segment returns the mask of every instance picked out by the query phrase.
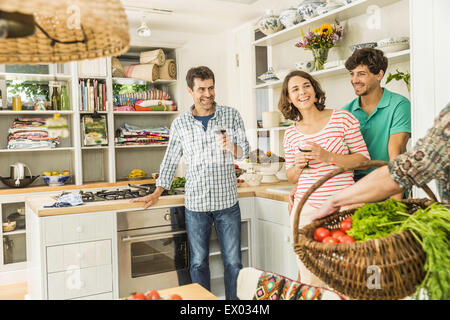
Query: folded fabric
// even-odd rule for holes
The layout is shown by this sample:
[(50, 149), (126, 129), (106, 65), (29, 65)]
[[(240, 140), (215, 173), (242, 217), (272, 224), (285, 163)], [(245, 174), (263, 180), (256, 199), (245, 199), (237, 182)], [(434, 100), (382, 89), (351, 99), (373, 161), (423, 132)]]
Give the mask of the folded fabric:
[(157, 105), (144, 107), (140, 105), (136, 104), (135, 107), (136, 111), (175, 111), (177, 110), (177, 106), (175, 105)]
[(237, 295), (240, 300), (253, 300), (251, 299), (265, 300), (346, 300), (341, 295), (330, 289), (326, 288), (310, 286), (275, 273), (265, 271), (251, 267), (247, 267), (240, 270), (237, 281)]
[(77, 206), (83, 204), (83, 202), (80, 194), (68, 193), (64, 193), (66, 194), (61, 195), (53, 205), (48, 206), (44, 206), (44, 208), (60, 207)]
[[(150, 90), (137, 92), (121, 94), (117, 94), (114, 96), (116, 105), (121, 106), (134, 105), (135, 101), (142, 100), (171, 100), (171, 99), (170, 95), (166, 92), (158, 89), (152, 89)], [(127, 103), (128, 99), (129, 98), (136, 99), (131, 103)]]
[(142, 107), (154, 106), (161, 105), (173, 105), (175, 101), (171, 100), (161, 100), (154, 99), (150, 100), (139, 100), (135, 103)]
[(136, 110), (133, 106), (127, 105), (129, 106), (113, 106), (113, 110), (116, 111), (136, 111)]

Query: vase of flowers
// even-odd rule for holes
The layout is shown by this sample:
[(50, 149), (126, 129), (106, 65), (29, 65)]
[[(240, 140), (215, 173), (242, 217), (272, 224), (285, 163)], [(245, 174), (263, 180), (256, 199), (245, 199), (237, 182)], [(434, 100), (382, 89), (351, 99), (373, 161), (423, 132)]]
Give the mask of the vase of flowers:
[(324, 65), (328, 58), (328, 54), (330, 49), (335, 46), (338, 41), (342, 38), (343, 33), (343, 29), (341, 25), (336, 21), (336, 23), (332, 25), (330, 24), (323, 24), (318, 28), (312, 30), (305, 34), (301, 31), (302, 39), (296, 45), (296, 47), (303, 48), (307, 50), (311, 50), (313, 54), (315, 66), (315, 70), (324, 70)]

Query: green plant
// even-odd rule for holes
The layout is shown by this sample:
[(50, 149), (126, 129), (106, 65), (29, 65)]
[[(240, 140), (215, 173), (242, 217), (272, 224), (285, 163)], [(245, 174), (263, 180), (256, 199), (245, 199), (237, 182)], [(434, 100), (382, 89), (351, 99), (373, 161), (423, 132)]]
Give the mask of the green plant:
[(397, 80), (398, 81), (403, 80), (405, 83), (407, 87), (408, 91), (410, 91), (410, 73), (408, 72), (405, 73), (400, 71), (397, 68), (395, 74), (389, 73), (387, 77), (386, 84), (387, 84), (393, 80)]
[(34, 102), (37, 96), (45, 96), (46, 100), (49, 101), (49, 87), (48, 83), (32, 82), (24, 81), (20, 82), (12, 81), (7, 81), (7, 89), (8, 95), (19, 95), (23, 92), (27, 98)]

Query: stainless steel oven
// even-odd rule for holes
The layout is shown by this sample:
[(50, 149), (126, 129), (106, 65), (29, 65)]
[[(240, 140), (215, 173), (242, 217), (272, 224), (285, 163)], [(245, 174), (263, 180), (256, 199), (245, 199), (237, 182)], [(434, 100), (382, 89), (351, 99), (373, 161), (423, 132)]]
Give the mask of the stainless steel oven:
[(189, 249), (185, 224), (184, 207), (164, 208), (122, 212), (117, 213), (119, 280), (119, 297), (125, 297), (134, 292), (144, 292), (151, 289), (157, 290), (191, 283), (189, 272)]

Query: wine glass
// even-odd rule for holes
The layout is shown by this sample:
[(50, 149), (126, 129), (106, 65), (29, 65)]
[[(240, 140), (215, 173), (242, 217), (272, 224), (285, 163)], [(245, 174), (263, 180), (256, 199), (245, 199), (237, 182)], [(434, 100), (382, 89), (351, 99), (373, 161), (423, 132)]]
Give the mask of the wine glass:
[[(310, 149), (305, 149), (308, 147), (307, 142), (308, 141), (301, 141), (298, 146), (298, 150), (301, 152), (312, 152), (312, 150)], [(308, 160), (305, 167), (304, 168), (304, 169), (309, 168), (309, 160)]]

